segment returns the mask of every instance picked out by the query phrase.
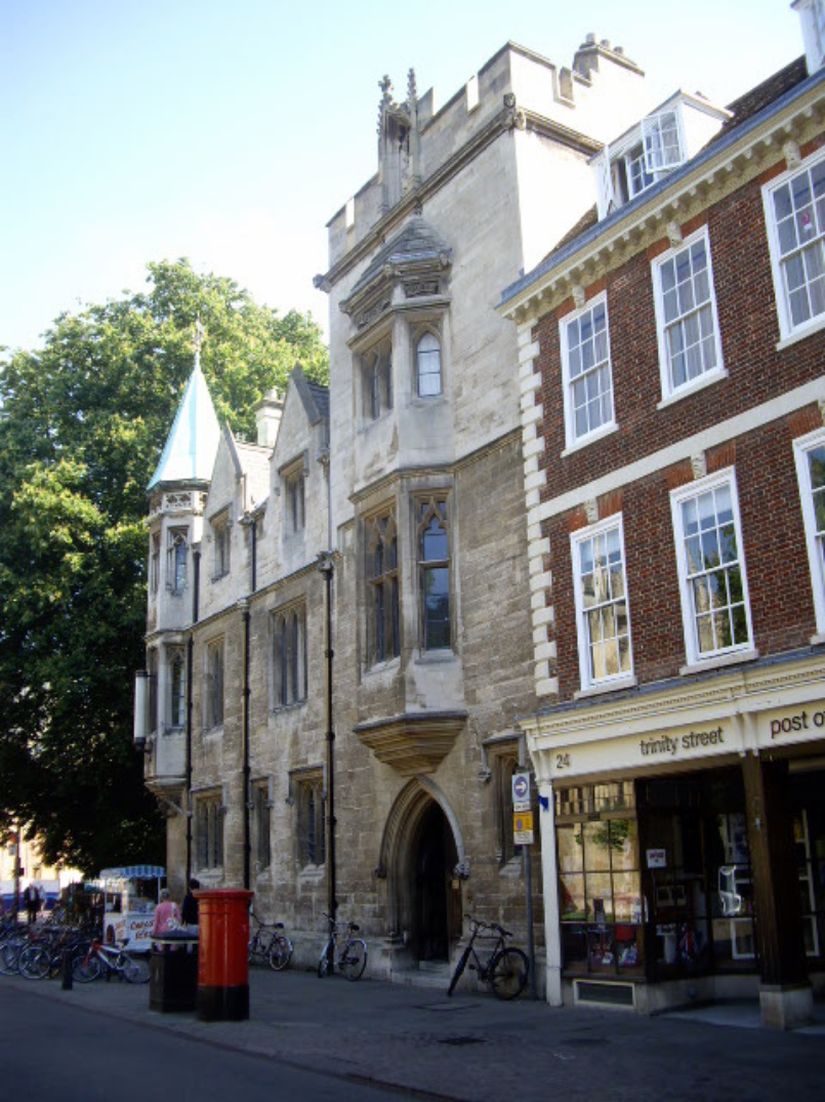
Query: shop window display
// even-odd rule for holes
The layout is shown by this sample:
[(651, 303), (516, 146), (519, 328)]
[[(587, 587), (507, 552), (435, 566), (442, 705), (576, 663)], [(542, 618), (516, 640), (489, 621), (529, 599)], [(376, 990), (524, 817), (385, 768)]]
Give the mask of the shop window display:
[(636, 820), (629, 818), (616, 818), (560, 825), (558, 829), (558, 848), (561, 913), (566, 966), (569, 970), (603, 974), (640, 974), (643, 970), (643, 921), (638, 852), (638, 833)]

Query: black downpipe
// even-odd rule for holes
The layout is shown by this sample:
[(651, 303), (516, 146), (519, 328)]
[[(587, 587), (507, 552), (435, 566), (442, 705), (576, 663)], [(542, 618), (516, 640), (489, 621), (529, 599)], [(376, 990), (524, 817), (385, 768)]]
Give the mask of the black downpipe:
[(193, 550), (193, 597), (192, 622), (187, 643), (187, 691), (186, 736), (186, 887), (188, 891), (192, 868), (192, 820), (193, 816), (191, 795), (192, 781), (192, 733), (194, 644), (193, 631), (199, 616), (200, 550)]
[[(251, 814), (250, 763), (250, 710), (251, 614), (248, 600), (244, 606), (243, 617), (244, 631), (243, 682), (243, 819), (244, 825), (243, 858), (243, 887), (249, 891), (251, 879), (251, 829), (250, 818)], [(251, 596), (255, 593), (257, 582), (257, 518), (251, 516)]]

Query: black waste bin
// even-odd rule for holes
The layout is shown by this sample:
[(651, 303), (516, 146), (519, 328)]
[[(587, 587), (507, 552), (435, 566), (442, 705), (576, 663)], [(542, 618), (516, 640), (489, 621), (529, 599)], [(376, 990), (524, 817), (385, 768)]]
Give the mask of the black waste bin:
[(198, 979), (198, 934), (183, 930), (167, 932), (163, 937), (154, 938), (150, 961), (150, 1009), (164, 1013), (194, 1011), (196, 1006)]

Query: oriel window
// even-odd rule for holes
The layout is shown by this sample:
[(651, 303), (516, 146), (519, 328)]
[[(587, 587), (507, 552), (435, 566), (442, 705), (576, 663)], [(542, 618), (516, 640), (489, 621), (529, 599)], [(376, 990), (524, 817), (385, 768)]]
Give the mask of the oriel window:
[(398, 540), (394, 514), (390, 511), (371, 518), (367, 523), (367, 544), (366, 548), (369, 616), (367, 632), (370, 662), (374, 664), (398, 656), (400, 652), (398, 556)]
[(447, 503), (445, 499), (432, 498), (419, 504), (418, 544), (419, 562), (419, 579), (421, 599), (422, 646), (425, 650), (450, 648), (451, 644), (450, 589), (450, 558), (447, 522)]

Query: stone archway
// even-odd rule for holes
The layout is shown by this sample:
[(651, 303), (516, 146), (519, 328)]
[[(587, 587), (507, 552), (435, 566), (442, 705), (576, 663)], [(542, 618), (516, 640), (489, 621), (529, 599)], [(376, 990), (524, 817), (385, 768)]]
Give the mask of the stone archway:
[(438, 786), (427, 777), (415, 777), (400, 793), (388, 817), (381, 846), (381, 866), (387, 877), (388, 920), (391, 930), (402, 939), (415, 961), (448, 960), (452, 943), (460, 936), (462, 919), (460, 880), (455, 868), (466, 867), (463, 839), (452, 809)]

